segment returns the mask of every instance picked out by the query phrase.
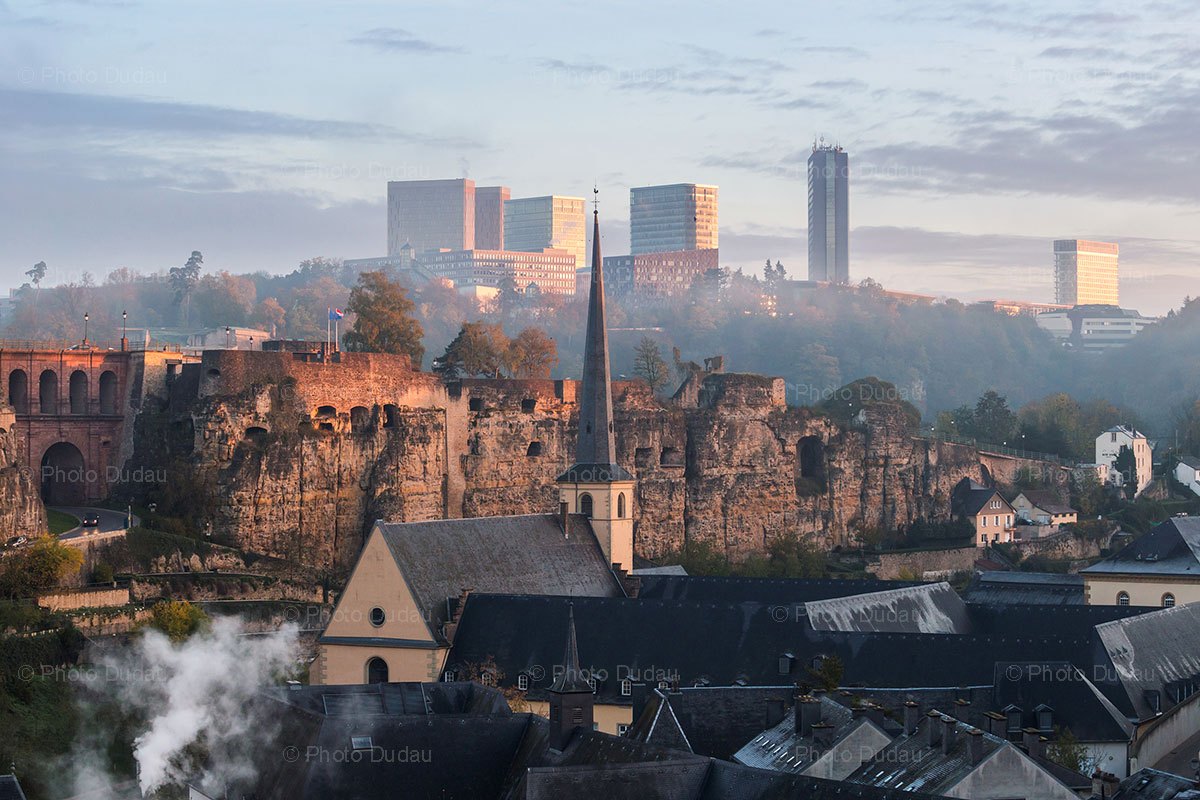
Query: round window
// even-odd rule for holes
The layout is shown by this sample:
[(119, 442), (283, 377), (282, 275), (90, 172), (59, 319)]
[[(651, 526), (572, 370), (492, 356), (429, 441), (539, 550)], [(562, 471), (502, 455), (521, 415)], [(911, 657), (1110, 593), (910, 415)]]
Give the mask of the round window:
[(369, 620), (372, 625), (376, 627), (380, 627), (384, 624), (386, 617), (384, 610), (378, 606), (371, 609), (369, 616)]

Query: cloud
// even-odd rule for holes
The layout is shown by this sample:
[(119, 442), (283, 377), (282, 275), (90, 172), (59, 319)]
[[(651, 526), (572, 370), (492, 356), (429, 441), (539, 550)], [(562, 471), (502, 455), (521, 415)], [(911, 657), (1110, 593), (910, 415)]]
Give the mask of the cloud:
[(459, 53), (464, 52), (461, 47), (444, 45), (419, 38), (408, 30), (390, 27), (378, 27), (366, 31), (348, 40), (352, 44), (368, 47), (385, 52), (421, 53), (425, 54), (442, 53)]
[(477, 147), (477, 143), (460, 137), (440, 137), (409, 133), (393, 127), (381, 124), (309, 118), (280, 113), (153, 99), (0, 87), (0, 131), (36, 130), (68, 132), (74, 140), (82, 131), (101, 132), (149, 132), (196, 138), (243, 136), (270, 136), (314, 139), (396, 139), (413, 143), (465, 148)]
[(1128, 58), (1128, 54), (1115, 49), (1095, 46), (1085, 47), (1056, 46), (1043, 49), (1037, 56), (1043, 58), (1101, 60), (1122, 60)]

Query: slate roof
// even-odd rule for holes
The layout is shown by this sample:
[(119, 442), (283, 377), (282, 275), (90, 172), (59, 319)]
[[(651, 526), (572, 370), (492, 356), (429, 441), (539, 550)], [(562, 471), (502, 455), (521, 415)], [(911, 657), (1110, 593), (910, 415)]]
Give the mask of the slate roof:
[(805, 604), (808, 620), (815, 630), (826, 630), (868, 632), (901, 632), (939, 634), (964, 634), (970, 632), (971, 627), (965, 604), (949, 584), (942, 582), (819, 601), (811, 601)]
[[(914, 735), (900, 737), (848, 777), (848, 781), (888, 788), (920, 790), (935, 793), (948, 792), (959, 782), (976, 769), (968, 752), (968, 740), (974, 728), (961, 722), (955, 725), (955, 743), (945, 754), (940, 743), (930, 746), (927, 742), (929, 725), (943, 725), (942, 716), (931, 717), (927, 715), (920, 722)], [(984, 759), (1001, 748), (1011, 746), (1008, 742), (984, 731), (982, 737)]]
[[(580, 665), (597, 676), (597, 702), (630, 706), (632, 699), (620, 695), (620, 677), (655, 684), (659, 679), (676, 680), (680, 686), (777, 686), (783, 683), (815, 682), (810, 669), (822, 657), (837, 655), (844, 663), (843, 686), (954, 686), (991, 684), (996, 660), (1066, 660), (1090, 666), (1096, 651), (1092, 627), (1080, 624), (1042, 623), (1049, 635), (1031, 635), (1023, 631), (962, 635), (903, 633), (854, 633), (814, 630), (805, 617), (794, 618), (792, 607), (749, 603), (701, 603), (639, 599), (576, 597), (574, 603)], [(568, 598), (475, 594), (468, 599), (447, 664), (448, 670), (492, 658), (513, 684), (522, 672), (530, 677), (529, 698), (543, 699), (562, 654), (562, 632), (567, 624)]]
[(1068, 662), (997, 662), (991, 710), (998, 711), (1014, 705), (1023, 711), (1022, 727), (1038, 727), (1035, 710), (1042, 705), (1052, 708), (1052, 725), (1067, 728), (1082, 742), (1112, 742), (1133, 740), (1134, 727), (1083, 672)]
[(1114, 800), (1192, 800), (1200, 800), (1200, 792), (1194, 780), (1153, 769), (1144, 768), (1122, 780)]
[(1172, 575), (1200, 580), (1200, 517), (1174, 517), (1163, 522), (1113, 555), (1080, 571), (1083, 575), (1116, 574), (1139, 574)]
[[(656, 706), (669, 702), (671, 711), (692, 751), (700, 755), (723, 759), (728, 759), (749, 740), (763, 730), (778, 723), (786, 713), (792, 702), (795, 686), (790, 684), (777, 686), (727, 686), (681, 687), (668, 694), (652, 688), (644, 712), (637, 718), (627, 736), (641, 738), (650, 733), (649, 719), (658, 712)], [(654, 735), (666, 735), (659, 725), (653, 728)]]
[(1200, 470), (1200, 458), (1189, 455), (1184, 455), (1179, 458), (1179, 461), (1185, 464), (1185, 465), (1194, 469)]
[(1035, 507), (1051, 514), (1068, 514), (1077, 513), (1059, 494), (1051, 490), (1025, 490), (1020, 493)]
[(702, 793), (697, 800), (931, 800), (937, 796), (921, 792), (905, 791), (796, 775), (753, 768), (721, 761), (713, 761)]
[(1139, 719), (1147, 719), (1156, 713), (1146, 693), (1159, 692), (1161, 710), (1165, 711), (1179, 701), (1179, 693), (1182, 687), (1200, 682), (1200, 604), (1188, 604), (1097, 625), (1096, 629), (1100, 642), (1112, 664), (1110, 684), (1118, 684)]
[(379, 684), (294, 686), (268, 690), (263, 694), (285, 705), (313, 714), (329, 717), (339, 716), (384, 715), (392, 716), (407, 715), (466, 714), (508, 716), (511, 712), (509, 705), (499, 692), (471, 682), (442, 682), (434, 683), (404, 682)]
[(795, 604), (921, 585), (921, 582), (844, 579), (787, 579), (658, 575), (644, 575), (638, 597), (646, 599), (673, 600), (697, 602), (751, 602), (775, 604)]
[(1076, 574), (1033, 573), (1017, 571), (1008, 572), (998, 571), (987, 571), (975, 575), (964, 593), (964, 599), (971, 603), (992, 604), (1057, 605), (1082, 605), (1086, 603), (1083, 577)]
[(808, 768), (822, 755), (861, 724), (874, 725), (866, 718), (855, 718), (850, 709), (826, 697), (820, 697), (821, 711), (821, 721), (832, 726), (831, 745), (818, 745), (810, 732), (796, 732), (794, 708), (790, 710), (778, 724), (761, 732), (743, 746), (734, 756), (734, 761), (748, 766), (797, 774)]
[(1060, 638), (1091, 637), (1094, 627), (1100, 624), (1150, 613), (1158, 609), (1154, 607), (1091, 605), (1047, 606), (1031, 605), (978, 604), (973, 602), (967, 605), (976, 634), (1030, 636)]
[(983, 510), (991, 499), (999, 494), (995, 488), (984, 486), (968, 478), (963, 478), (954, 488), (952, 492), (952, 512), (956, 515), (975, 517)]
[(409, 523), (376, 523), (433, 633), (438, 638), (449, 615), (449, 601), (466, 589), (482, 592), (507, 592), (609, 597), (623, 596), (623, 592), (585, 517), (570, 515), (571, 536), (565, 536), (555, 515), (543, 514), (439, 520)]
[[(666, 693), (656, 688), (652, 691), (645, 709), (633, 722), (625, 736), (631, 740), (648, 743), (694, 752), (686, 733), (681, 724)], [(700, 755), (711, 755), (701, 751)]]
[(26, 796), (23, 792), (17, 779), (14, 775), (0, 775), (0, 800), (26, 800)]

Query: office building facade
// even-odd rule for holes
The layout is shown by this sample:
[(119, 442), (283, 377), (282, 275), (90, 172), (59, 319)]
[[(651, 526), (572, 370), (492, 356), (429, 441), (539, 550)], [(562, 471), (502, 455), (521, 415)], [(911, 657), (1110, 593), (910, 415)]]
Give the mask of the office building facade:
[(688, 184), (635, 187), (630, 189), (630, 217), (631, 255), (681, 251), (718, 249), (718, 187), (714, 185)]
[(575, 256), (577, 266), (585, 265), (586, 235), (585, 201), (581, 197), (552, 196), (519, 198), (508, 200), (504, 207), (504, 233), (506, 249), (513, 251), (538, 252), (546, 248), (563, 249)]
[(636, 304), (683, 296), (688, 292), (695, 280), (709, 270), (719, 267), (718, 248), (603, 257), (604, 279), (611, 296), (625, 298)]
[(548, 248), (538, 252), (521, 252), (509, 250), (426, 251), (417, 255), (415, 265), (432, 276), (451, 280), (457, 288), (485, 287), (498, 288), (507, 277), (513, 281), (518, 292), (536, 291), (573, 296), (576, 290), (576, 263), (574, 255), (562, 249)]
[(1119, 247), (1116, 243), (1072, 239), (1054, 241), (1056, 303), (1073, 306), (1080, 305), (1119, 305), (1119, 286), (1118, 269)]
[(510, 197), (510, 189), (501, 185), (475, 188), (474, 247), (484, 250), (505, 250), (505, 209)]
[(848, 186), (849, 182), (848, 155), (841, 147), (815, 143), (807, 165), (808, 193), (808, 226), (809, 280), (844, 284), (849, 283), (848, 240)]
[(388, 181), (388, 256), (398, 256), (406, 241), (417, 254), (427, 250), (447, 249), (457, 251), (474, 249), (475, 245), (476, 190), (474, 181), (467, 179)]

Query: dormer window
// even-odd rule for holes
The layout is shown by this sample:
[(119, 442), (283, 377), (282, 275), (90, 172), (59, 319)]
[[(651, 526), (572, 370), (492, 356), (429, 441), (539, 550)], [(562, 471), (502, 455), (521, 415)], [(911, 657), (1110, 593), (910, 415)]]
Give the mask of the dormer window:
[(622, 679), (620, 683), (620, 692), (621, 696), (631, 696), (632, 692), (632, 681), (629, 679)]
[(518, 676), (518, 689), (522, 691), (527, 691), (529, 687), (529, 676), (523, 673)]

